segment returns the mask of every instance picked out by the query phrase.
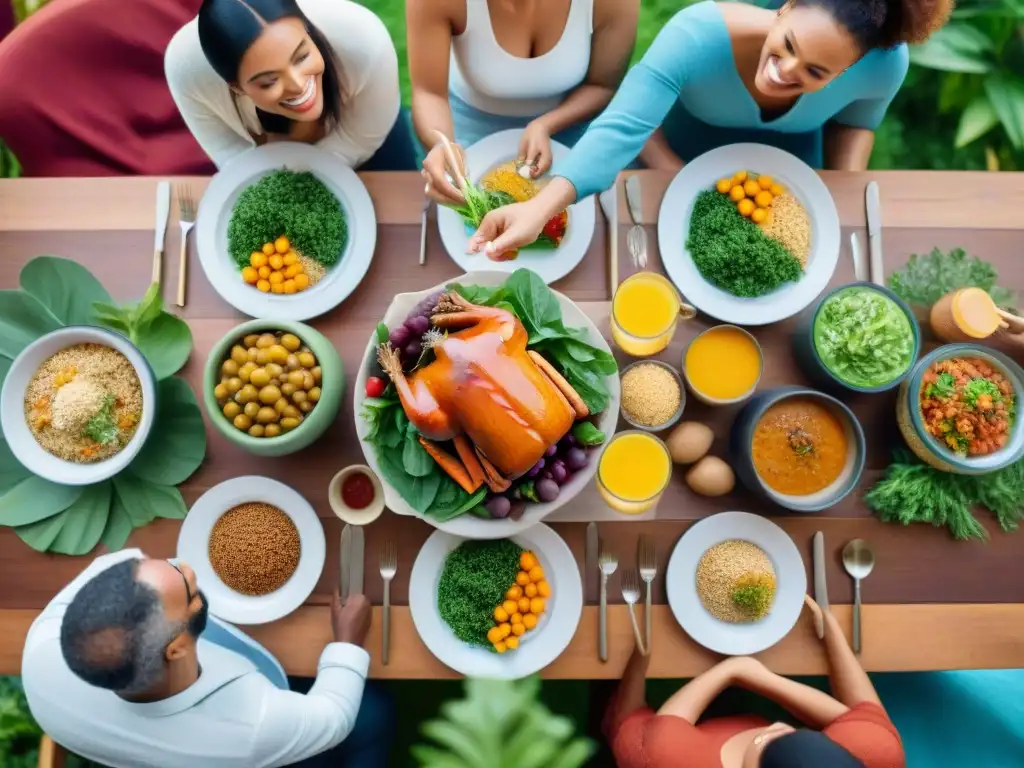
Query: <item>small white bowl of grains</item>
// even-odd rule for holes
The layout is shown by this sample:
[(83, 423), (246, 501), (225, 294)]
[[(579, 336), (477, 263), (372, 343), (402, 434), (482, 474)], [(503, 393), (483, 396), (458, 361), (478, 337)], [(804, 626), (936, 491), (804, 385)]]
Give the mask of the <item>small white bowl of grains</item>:
[(0, 413), (5, 437), (15, 458), (33, 474), (62, 485), (89, 485), (108, 479), (123, 470), (138, 454), (149, 435), (156, 415), (156, 380), (142, 353), (127, 338), (95, 326), (70, 326), (53, 332), (28, 345), (14, 360), (0, 392)]
[(679, 421), (684, 411), (686, 395), (681, 376), (673, 366), (659, 360), (639, 360), (621, 370), (621, 388), (620, 409), (623, 419), (634, 428), (650, 432), (659, 432), (669, 429)]

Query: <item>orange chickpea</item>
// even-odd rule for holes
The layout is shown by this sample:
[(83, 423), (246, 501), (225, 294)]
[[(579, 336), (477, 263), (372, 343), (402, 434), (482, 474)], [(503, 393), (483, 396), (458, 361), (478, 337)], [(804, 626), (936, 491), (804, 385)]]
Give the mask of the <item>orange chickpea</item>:
[(550, 584), (546, 581), (542, 580), (537, 583), (537, 588), (539, 596), (543, 598), (549, 598), (551, 595), (551, 591)]
[(290, 244), (288, 240), (285, 236), (280, 236), (282, 237), (278, 237), (274, 244), (275, 249), (279, 254), (283, 254), (287, 253), (290, 249)]
[(538, 596), (538, 590), (536, 584), (532, 583), (526, 586), (524, 591), (526, 597), (531, 598)]
[(522, 588), (517, 585), (515, 585), (508, 590), (506, 594), (506, 598), (517, 601), (523, 596)]
[(531, 582), (536, 582), (544, 579), (544, 572), (542, 567), (536, 564), (529, 572), (529, 577)]
[(545, 609), (545, 599), (538, 597), (532, 599), (530, 602), (530, 613), (537, 615), (539, 615), (543, 613)]
[(524, 614), (530, 612), (531, 606), (531, 599), (524, 597), (519, 600), (517, 608), (519, 612)]
[(522, 587), (526, 587), (526, 584), (530, 583), (530, 578), (528, 573), (524, 571), (519, 571), (516, 576), (516, 584)]
[(524, 635), (526, 631), (526, 628), (524, 624), (512, 624), (512, 634), (517, 637)]
[(537, 627), (538, 621), (538, 616), (532, 613), (524, 616), (524, 625), (527, 630), (531, 630)]

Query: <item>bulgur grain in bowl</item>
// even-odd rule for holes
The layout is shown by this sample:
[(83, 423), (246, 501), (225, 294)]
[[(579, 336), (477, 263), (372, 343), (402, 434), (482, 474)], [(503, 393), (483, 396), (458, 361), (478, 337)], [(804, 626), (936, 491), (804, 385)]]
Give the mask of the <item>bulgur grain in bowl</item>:
[(0, 394), (0, 406), (5, 436), (15, 457), (33, 474), (64, 485), (88, 485), (107, 479), (124, 469), (137, 455), (151, 432), (156, 412), (156, 384), (154, 374), (140, 351), (124, 337), (96, 326), (70, 326), (50, 333), (26, 347), (13, 362)]
[(240, 624), (260, 624), (283, 618), (304, 603), (315, 587), (323, 570), (326, 548), (322, 525), (309, 502), (289, 486), (266, 477), (246, 476), (232, 479), (210, 489), (195, 502), (183, 524), (178, 537), (177, 557), (195, 570), (200, 587), (208, 599), (211, 613), (224, 620)]
[(799, 549), (785, 531), (765, 517), (744, 512), (723, 512), (703, 519), (690, 527), (678, 541), (670, 558), (666, 574), (666, 585), (669, 604), (678, 622), (694, 640), (712, 651), (726, 655), (749, 655), (767, 649), (785, 637), (799, 619), (807, 587), (805, 568)]

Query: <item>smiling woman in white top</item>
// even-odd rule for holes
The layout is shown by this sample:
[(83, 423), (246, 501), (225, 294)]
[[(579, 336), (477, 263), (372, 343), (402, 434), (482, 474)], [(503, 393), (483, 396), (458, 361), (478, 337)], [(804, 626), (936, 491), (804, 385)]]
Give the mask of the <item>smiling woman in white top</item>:
[(415, 167), (415, 153), (407, 119), (401, 112), (396, 49), (385, 26), (372, 11), (348, 0), (204, 0), (198, 15), (174, 36), (164, 58), (169, 89), (190, 131), (219, 168), (246, 149), (274, 141), (295, 141), (313, 144), (337, 156), (352, 167), (368, 170), (408, 170)]
[(609, 103), (626, 70), (635, 40), (640, 2), (636, 0), (407, 0), (406, 6), (413, 123), (418, 136), (428, 153), (423, 165), (429, 193), (441, 202), (460, 202), (462, 197), (446, 179), (444, 155), (436, 134), (437, 130), (466, 147), (493, 133), (510, 129), (523, 129), (519, 157), (533, 166), (535, 176), (547, 172), (551, 163), (551, 138), (570, 146), (583, 134), (590, 120)]

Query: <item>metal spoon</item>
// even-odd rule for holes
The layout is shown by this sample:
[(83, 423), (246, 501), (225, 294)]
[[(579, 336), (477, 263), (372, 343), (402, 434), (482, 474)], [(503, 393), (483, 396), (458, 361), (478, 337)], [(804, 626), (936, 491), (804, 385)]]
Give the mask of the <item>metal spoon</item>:
[(842, 553), (842, 558), (845, 570), (854, 580), (855, 592), (853, 622), (853, 649), (855, 653), (859, 654), (861, 650), (861, 595), (860, 582), (870, 574), (875, 564), (875, 557), (868, 544), (863, 539), (853, 539), (846, 544)]

